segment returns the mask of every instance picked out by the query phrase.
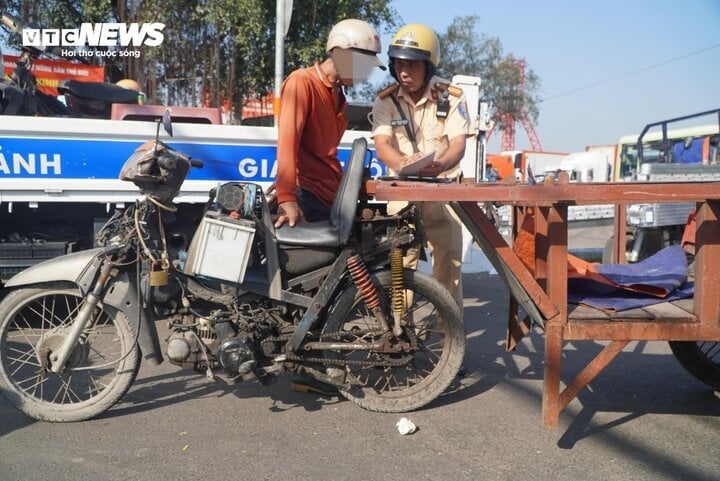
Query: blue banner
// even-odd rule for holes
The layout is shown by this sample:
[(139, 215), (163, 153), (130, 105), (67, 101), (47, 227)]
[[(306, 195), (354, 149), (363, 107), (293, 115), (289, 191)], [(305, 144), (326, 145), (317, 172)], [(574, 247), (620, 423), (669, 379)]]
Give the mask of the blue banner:
[[(73, 179), (117, 179), (123, 164), (141, 143), (136, 141), (122, 141), (79, 139), (0, 138), (0, 179), (22, 178)], [(276, 146), (183, 143), (164, 140), (168, 145), (194, 158), (204, 161), (204, 168), (191, 170), (188, 180), (240, 180), (256, 182), (272, 182), (276, 171)], [(372, 156), (371, 175), (380, 176), (385, 174), (386, 169), (376, 158), (374, 151), (370, 151)], [(343, 165), (349, 157), (350, 149), (339, 149), (338, 156)]]

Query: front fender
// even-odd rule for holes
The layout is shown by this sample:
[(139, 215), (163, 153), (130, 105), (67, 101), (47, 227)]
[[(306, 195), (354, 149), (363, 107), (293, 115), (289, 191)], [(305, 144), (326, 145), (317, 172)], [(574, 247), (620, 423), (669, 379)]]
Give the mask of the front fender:
[(78, 285), (83, 295), (90, 291), (102, 255), (118, 250), (119, 246), (110, 246), (85, 250), (50, 259), (30, 267), (16, 274), (5, 283), (5, 287), (16, 287), (33, 284), (61, 281), (67, 281)]
[[(111, 246), (81, 251), (54, 258), (35, 265), (15, 275), (5, 283), (5, 287), (11, 288), (43, 283), (64, 281), (75, 284), (84, 297), (92, 288), (104, 256), (118, 250), (120, 246)], [(156, 365), (161, 363), (163, 359), (158, 336), (151, 318), (138, 295), (136, 282), (132, 281), (126, 271), (110, 278), (101, 300), (103, 308), (111, 312), (123, 311), (129, 322), (131, 327), (138, 335), (138, 344), (143, 354), (143, 358)]]

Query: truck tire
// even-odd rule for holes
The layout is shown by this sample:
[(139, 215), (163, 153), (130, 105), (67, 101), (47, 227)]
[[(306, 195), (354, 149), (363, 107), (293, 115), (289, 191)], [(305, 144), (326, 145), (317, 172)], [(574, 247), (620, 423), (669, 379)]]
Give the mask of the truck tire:
[(9, 292), (0, 304), (0, 392), (11, 404), (34, 419), (55, 422), (72, 422), (90, 419), (108, 410), (126, 393), (136, 377), (140, 363), (139, 349), (135, 341), (135, 336), (125, 315), (117, 310), (110, 313), (99, 306), (95, 308), (90, 323), (82, 333), (63, 370), (57, 374), (51, 371), (51, 355), (62, 343), (72, 321), (84, 299), (77, 289), (66, 284), (50, 283), (31, 287), (20, 288)]
[[(614, 236), (611, 236), (606, 243), (603, 249), (602, 258), (602, 264), (610, 264), (615, 262), (614, 259)], [(630, 248), (631, 250), (634, 239), (631, 234), (626, 234), (626, 253)]]
[(686, 370), (698, 379), (716, 390), (720, 390), (720, 342), (708, 341), (668, 341), (674, 356)]
[[(417, 409), (431, 402), (446, 390), (458, 373), (464, 357), (466, 340), (464, 326), (459, 307), (446, 289), (428, 275), (409, 269), (404, 269), (405, 303), (412, 299), (403, 316), (404, 332), (398, 341), (408, 342), (410, 347), (394, 353), (386, 353), (370, 350), (345, 351), (341, 350), (325, 350), (324, 358), (337, 360), (336, 367), (328, 367), (327, 374), (333, 377), (343, 376), (352, 386), (350, 390), (340, 390), (341, 394), (356, 405), (374, 412), (405, 412)], [(377, 341), (380, 337), (376, 318), (366, 305), (354, 283), (343, 289), (329, 314), (322, 333), (342, 342), (360, 343)], [(392, 281), (390, 271), (381, 271), (371, 276), (381, 300), (381, 307), (391, 325), (393, 319), (390, 307)]]

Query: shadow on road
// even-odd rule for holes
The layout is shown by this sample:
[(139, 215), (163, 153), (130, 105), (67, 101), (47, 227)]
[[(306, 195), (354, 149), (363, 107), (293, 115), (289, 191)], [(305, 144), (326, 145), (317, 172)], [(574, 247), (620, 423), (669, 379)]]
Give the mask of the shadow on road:
[[(582, 439), (608, 433), (614, 427), (629, 422), (646, 414), (666, 414), (704, 416), (717, 427), (717, 418), (720, 414), (720, 401), (709, 387), (695, 379), (680, 366), (665, 342), (633, 342), (590, 384), (579, 395), (561, 415), (561, 419), (570, 419), (571, 423), (558, 442), (560, 448), (571, 448)], [(465, 315), (468, 337), (465, 364), (469, 373), (457, 383), (461, 388), (444, 396), (430, 407), (456, 402), (477, 396), (477, 402), (482, 403), (482, 394), (502, 383), (519, 395), (527, 397), (537, 406), (537, 422), (542, 423), (542, 389), (544, 354), (544, 334), (536, 327), (511, 353), (505, 350), (507, 318), (507, 292), (499, 277), (481, 273), (463, 275), (466, 304)], [(604, 348), (604, 343), (595, 341), (565, 342), (562, 360), (562, 380), (565, 386)], [(597, 413), (619, 413), (618, 417), (610, 422), (599, 423), (595, 420)]]

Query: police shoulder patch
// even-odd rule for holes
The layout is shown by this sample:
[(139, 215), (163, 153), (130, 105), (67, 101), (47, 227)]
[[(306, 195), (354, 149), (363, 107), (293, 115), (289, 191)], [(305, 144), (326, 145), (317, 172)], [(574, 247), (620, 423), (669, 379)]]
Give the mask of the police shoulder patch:
[(393, 94), (398, 90), (400, 86), (397, 82), (381, 90), (377, 94), (379, 98), (384, 99)]
[(460, 114), (465, 120), (469, 120), (469, 117), (467, 105), (466, 101), (462, 101), (458, 106), (458, 111)]

